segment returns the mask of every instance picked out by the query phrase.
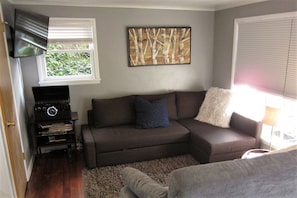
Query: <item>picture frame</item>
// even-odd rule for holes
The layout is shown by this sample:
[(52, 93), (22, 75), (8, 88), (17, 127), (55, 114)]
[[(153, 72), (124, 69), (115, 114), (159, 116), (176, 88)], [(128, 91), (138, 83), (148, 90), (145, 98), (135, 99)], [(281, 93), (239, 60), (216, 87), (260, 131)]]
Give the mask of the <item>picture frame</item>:
[(191, 27), (127, 27), (128, 39), (128, 63), (129, 67), (145, 66), (164, 65), (176, 65), (191, 64)]

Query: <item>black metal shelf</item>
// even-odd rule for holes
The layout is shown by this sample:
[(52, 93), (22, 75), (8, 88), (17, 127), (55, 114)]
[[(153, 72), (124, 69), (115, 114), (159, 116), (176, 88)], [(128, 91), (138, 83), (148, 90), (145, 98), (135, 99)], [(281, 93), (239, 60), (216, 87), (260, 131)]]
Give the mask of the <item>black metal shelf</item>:
[(78, 116), (77, 112), (72, 112), (71, 115), (71, 120), (59, 120), (34, 121), (34, 135), (35, 145), (37, 153), (41, 154), (41, 148), (46, 147), (52, 147), (64, 145), (70, 147), (71, 149), (76, 148), (76, 139), (75, 122), (78, 118)]

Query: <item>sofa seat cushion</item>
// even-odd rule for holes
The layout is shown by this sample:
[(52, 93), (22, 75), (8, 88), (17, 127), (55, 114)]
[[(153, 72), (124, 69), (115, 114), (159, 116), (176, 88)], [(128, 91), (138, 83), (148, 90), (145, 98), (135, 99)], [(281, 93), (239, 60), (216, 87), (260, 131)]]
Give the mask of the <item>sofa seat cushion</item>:
[(202, 149), (209, 155), (215, 155), (243, 151), (253, 148), (255, 146), (256, 140), (254, 137), (250, 136), (240, 133), (231, 128), (223, 128), (212, 125), (192, 119), (187, 119), (185, 120), (179, 120), (180, 123), (191, 131), (190, 140), (191, 144), (198, 145)]
[(153, 146), (166, 144), (170, 144), (184, 142), (189, 142), (189, 130), (181, 125), (176, 121), (171, 121), (171, 126), (164, 128), (142, 129), (135, 128), (135, 125), (126, 125), (110, 127), (100, 128), (91, 128), (94, 141), (96, 145), (96, 152), (106, 152), (115, 151), (134, 148), (141, 148), (149, 146)]

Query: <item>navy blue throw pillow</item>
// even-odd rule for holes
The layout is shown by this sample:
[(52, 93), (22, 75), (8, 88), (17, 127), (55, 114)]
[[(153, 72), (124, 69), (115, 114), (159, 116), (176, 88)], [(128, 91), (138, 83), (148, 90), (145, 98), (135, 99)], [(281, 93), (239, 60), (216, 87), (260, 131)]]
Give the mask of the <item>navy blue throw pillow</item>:
[(158, 100), (150, 102), (140, 97), (136, 97), (135, 99), (136, 119), (136, 127), (139, 128), (149, 128), (166, 127), (170, 126), (170, 121), (169, 123), (168, 115), (167, 104), (165, 99)]

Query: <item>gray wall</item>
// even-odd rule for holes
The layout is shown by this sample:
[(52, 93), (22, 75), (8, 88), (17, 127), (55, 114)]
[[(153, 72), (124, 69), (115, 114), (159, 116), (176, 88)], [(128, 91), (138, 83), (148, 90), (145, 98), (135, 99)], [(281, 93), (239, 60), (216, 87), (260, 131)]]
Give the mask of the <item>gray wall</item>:
[[(96, 17), (98, 40), (100, 69), (100, 74), (102, 80), (100, 84), (70, 86), (71, 107), (73, 111), (78, 111), (79, 115), (79, 119), (78, 124), (87, 122), (86, 118), (86, 110), (91, 108), (91, 98), (102, 98), (115, 97), (135, 93), (148, 93), (167, 92), (177, 90), (199, 90), (206, 89), (211, 86), (212, 81), (214, 16), (214, 12), (198, 11), (184, 11), (162, 10), (140, 9), (100, 8), (59, 7), (51, 6), (16, 6), (19, 8), (29, 10), (53, 17)], [(128, 67), (127, 52), (127, 37), (126, 28), (129, 26), (192, 26), (192, 31), (191, 64), (187, 65), (153, 66), (132, 68)], [(38, 78), (37, 67), (35, 58), (24, 58), (21, 60), (25, 89), (25, 93), (28, 109), (32, 109), (34, 101), (31, 89), (32, 86), (38, 86)]]
[[(105, 98), (121, 96), (133, 93), (148, 93), (167, 92), (177, 90), (197, 90), (206, 89), (212, 86), (216, 86), (225, 88), (229, 88), (231, 84), (232, 56), (233, 40), (233, 27), (235, 18), (284, 12), (296, 11), (296, 0), (271, 0), (271, 1), (214, 12), (198, 11), (184, 11), (141, 9), (97, 8), (53, 6), (15, 6), (18, 8), (29, 10), (53, 17), (95, 17), (97, 22), (98, 46), (99, 51), (100, 73), (102, 80), (100, 84), (70, 86), (70, 92), (72, 111), (78, 111), (79, 115), (78, 128), (81, 123), (87, 123), (86, 110), (91, 108), (91, 98)], [(190, 65), (162, 66), (157, 66), (129, 68), (127, 64), (127, 41), (126, 26), (192, 26), (192, 59)], [(32, 86), (38, 86), (38, 78), (37, 67), (35, 58), (21, 58), (23, 76), (25, 88), (25, 96), (28, 110), (31, 112), (34, 101), (31, 89)]]
[(297, 0), (272, 0), (270, 1), (248, 5), (230, 9), (215, 12), (215, 19), (214, 54), (213, 77), (213, 86), (216, 86), (226, 88), (230, 88), (231, 84), (232, 60), (233, 41), (234, 23), (234, 19), (252, 16), (272, 14), (286, 12), (291, 12), (297, 10)]

